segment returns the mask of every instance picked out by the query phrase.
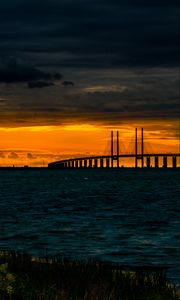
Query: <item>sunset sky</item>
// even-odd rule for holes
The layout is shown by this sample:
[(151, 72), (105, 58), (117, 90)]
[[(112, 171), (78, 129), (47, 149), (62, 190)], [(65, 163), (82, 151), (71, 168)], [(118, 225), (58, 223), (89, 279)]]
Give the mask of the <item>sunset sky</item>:
[(149, 1), (135, 0), (0, 0), (0, 166), (11, 165), (45, 166), (52, 161), (75, 156), (108, 153), (109, 147), (110, 130), (120, 130), (121, 151), (133, 151), (134, 129), (144, 127), (145, 133), (146, 151), (161, 152), (179, 152), (180, 119), (179, 37), (180, 33), (179, 22), (180, 5), (178, 0), (153, 0)]

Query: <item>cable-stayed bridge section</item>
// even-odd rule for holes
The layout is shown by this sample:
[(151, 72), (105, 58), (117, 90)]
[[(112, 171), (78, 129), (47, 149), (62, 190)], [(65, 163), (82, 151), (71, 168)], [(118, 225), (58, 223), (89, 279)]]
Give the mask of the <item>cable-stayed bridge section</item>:
[(145, 152), (144, 133), (143, 127), (141, 130), (141, 139), (138, 138), (138, 130), (136, 127), (135, 131), (134, 148), (130, 153), (120, 153), (119, 131), (111, 131), (110, 154), (104, 155), (81, 157), (72, 158), (64, 160), (56, 161), (48, 164), (48, 168), (64, 169), (69, 168), (117, 168), (124, 167), (124, 164), (122, 164), (122, 160), (126, 159), (127, 162), (131, 161), (135, 168), (141, 167), (142, 168), (150, 168), (152, 167), (157, 168), (161, 167), (166, 168), (170, 167), (173, 168), (177, 168), (178, 166), (177, 161), (180, 156), (180, 153), (155, 153), (157, 152), (149, 153)]

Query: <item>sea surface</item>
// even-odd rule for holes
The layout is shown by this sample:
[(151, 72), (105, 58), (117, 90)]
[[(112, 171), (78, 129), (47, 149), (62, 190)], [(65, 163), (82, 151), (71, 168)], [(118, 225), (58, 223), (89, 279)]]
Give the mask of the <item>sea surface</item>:
[(59, 255), (71, 258), (104, 260), (118, 264), (124, 267), (147, 266), (165, 267), (169, 279), (180, 285), (180, 169), (123, 169), (107, 169), (51, 170), (46, 169), (40, 170), (0, 170), (0, 250), (13, 250), (24, 251), (34, 256)]

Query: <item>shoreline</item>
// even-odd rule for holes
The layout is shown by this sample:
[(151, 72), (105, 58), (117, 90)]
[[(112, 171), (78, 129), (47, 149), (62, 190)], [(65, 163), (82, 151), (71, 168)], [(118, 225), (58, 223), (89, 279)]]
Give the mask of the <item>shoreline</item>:
[(173, 284), (167, 280), (165, 272), (162, 268), (150, 268), (140, 267), (133, 271), (127, 271), (118, 266), (108, 263), (89, 260), (90, 261), (71, 260), (61, 257), (45, 257), (43, 258), (33, 257), (26, 254), (13, 251), (0, 251), (0, 298), (5, 299), (16, 299), (20, 300), (31, 299), (59, 299), (63, 300), (76, 299), (81, 300), (82, 299), (92, 300), (96, 299), (103, 300), (116, 300), (120, 299), (133, 300), (152, 300), (156, 299), (161, 300), (180, 300), (180, 294)]

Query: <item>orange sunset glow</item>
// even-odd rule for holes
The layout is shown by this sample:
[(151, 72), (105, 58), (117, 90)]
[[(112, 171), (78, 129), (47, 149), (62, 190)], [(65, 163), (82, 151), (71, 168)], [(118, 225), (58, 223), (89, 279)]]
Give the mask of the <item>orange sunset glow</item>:
[[(110, 153), (110, 130), (119, 130), (120, 134), (120, 153), (130, 153), (134, 152), (134, 133), (135, 127), (139, 128), (144, 127), (144, 131), (145, 153), (178, 153), (179, 149), (178, 126), (179, 126), (178, 122), (156, 122), (140, 122), (136, 121), (118, 126), (109, 126), (101, 124), (77, 124), (62, 126), (38, 126), (11, 128), (0, 128), (0, 139), (1, 143), (0, 160), (0, 166), (22, 166), (26, 165), (33, 166), (46, 166), (51, 162), (58, 160), (75, 157), (95, 155), (102, 155)], [(130, 161), (128, 165), (131, 165)]]

